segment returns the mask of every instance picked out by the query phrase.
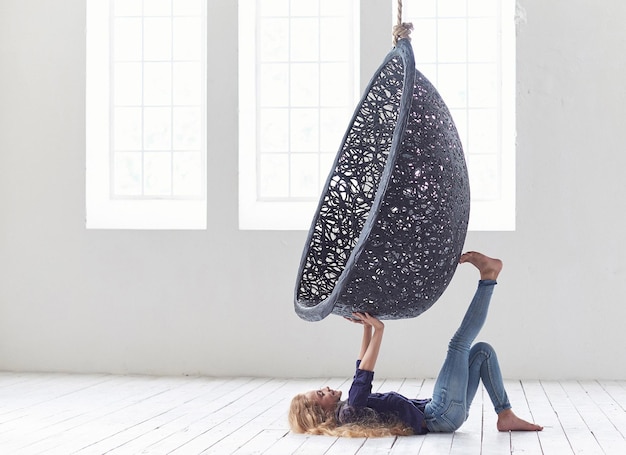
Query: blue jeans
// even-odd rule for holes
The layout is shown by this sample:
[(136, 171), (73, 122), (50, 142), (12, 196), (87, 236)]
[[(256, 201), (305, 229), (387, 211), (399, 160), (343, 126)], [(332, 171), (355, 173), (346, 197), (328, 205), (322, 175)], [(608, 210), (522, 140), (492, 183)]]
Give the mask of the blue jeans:
[(427, 404), (424, 412), (427, 429), (432, 432), (453, 432), (463, 425), (469, 414), (469, 409), (481, 379), (498, 414), (503, 410), (511, 408), (503, 383), (501, 372), (495, 351), (488, 343), (480, 343), (472, 344), (485, 322), (496, 281), (492, 280), (481, 280), (470, 305), (458, 330), (450, 341), (446, 358), (435, 384), (432, 401)]

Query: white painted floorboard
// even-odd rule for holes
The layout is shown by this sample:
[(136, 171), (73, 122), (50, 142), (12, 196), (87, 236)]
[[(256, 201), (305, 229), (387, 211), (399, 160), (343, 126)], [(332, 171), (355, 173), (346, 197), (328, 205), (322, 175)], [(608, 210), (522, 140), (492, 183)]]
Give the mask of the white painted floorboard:
[[(357, 439), (299, 435), (289, 432), (286, 418), (289, 401), (294, 394), (327, 385), (347, 392), (350, 378), (325, 378), (305, 380), (290, 380), (271, 378), (142, 377), (136, 376), (38, 374), (0, 373), (0, 455), (71, 454), (238, 454), (297, 454), (360, 455), (373, 454), (466, 455), (541, 454), (554, 455), (583, 454), (626, 455), (626, 381), (583, 381), (579, 382), (523, 381), (507, 381), (506, 386), (517, 415), (546, 426), (541, 433), (498, 433), (495, 428), (496, 418), (486, 392), (482, 389), (477, 393), (468, 422), (456, 433), (394, 438)], [(429, 397), (434, 380), (388, 379), (375, 381), (374, 390), (384, 391), (395, 390), (409, 397)]]

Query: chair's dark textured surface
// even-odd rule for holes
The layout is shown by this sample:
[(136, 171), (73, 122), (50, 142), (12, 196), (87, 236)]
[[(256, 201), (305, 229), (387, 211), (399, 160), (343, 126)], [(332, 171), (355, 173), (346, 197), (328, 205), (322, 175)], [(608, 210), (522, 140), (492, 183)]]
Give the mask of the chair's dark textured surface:
[(433, 85), (416, 70), (410, 43), (406, 40), (400, 40), (373, 77), (353, 117), (326, 184), (305, 245), (295, 290), (295, 310), (301, 318), (312, 321), (321, 320), (329, 314), (349, 315), (354, 311), (366, 311), (382, 319), (413, 318), (431, 307), (447, 287), (456, 269), (466, 236), (470, 204), (469, 183), (461, 142), (447, 107)]

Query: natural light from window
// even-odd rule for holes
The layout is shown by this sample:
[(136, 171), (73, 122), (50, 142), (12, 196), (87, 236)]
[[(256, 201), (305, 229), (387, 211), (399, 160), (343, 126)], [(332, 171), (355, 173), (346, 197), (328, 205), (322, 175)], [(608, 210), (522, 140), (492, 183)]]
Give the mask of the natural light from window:
[[(241, 229), (309, 229), (322, 187), (360, 94), (355, 86), (359, 71), (358, 22), (391, 29), (390, 18), (395, 18), (395, 2), (390, 2), (390, 15), (386, 17), (367, 17), (367, 9), (359, 10), (359, 3), (351, 0), (239, 0), (240, 58), (240, 189), (239, 224)], [(412, 41), (417, 67), (438, 88), (451, 111), (463, 142), (470, 177), (472, 198), (469, 230), (515, 230), (515, 83), (514, 0), (485, 0), (478, 2), (454, 0), (421, 0), (417, 2), (404, 2), (404, 22), (414, 22)]]
[(240, 96), (240, 229), (307, 229), (324, 184), (358, 97), (358, 34), (354, 21), (358, 16), (358, 2), (353, 0), (288, 1), (275, 0), (241, 0), (239, 4)]
[(514, 1), (493, 0), (469, 1), (448, 0), (430, 0), (414, 2), (404, 2), (403, 19), (414, 24), (412, 40), (417, 68), (435, 85), (450, 109), (463, 144), (470, 179), (471, 201), (470, 230), (515, 230), (515, 92)]
[(205, 2), (201, 0), (89, 0), (87, 6), (87, 228), (166, 229), (206, 229), (206, 21)]

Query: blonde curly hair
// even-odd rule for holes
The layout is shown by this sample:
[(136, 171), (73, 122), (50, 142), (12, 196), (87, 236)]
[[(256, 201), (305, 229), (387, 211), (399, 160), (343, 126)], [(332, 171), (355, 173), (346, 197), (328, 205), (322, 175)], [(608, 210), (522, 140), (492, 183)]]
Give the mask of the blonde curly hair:
[(308, 399), (305, 394), (298, 394), (292, 399), (288, 417), (291, 430), (295, 433), (303, 433), (317, 435), (326, 435), (338, 437), (375, 437), (406, 436), (415, 434), (411, 428), (396, 418), (392, 418), (382, 421), (373, 410), (357, 422), (348, 424), (338, 424), (335, 414), (336, 409), (327, 413), (319, 404)]

